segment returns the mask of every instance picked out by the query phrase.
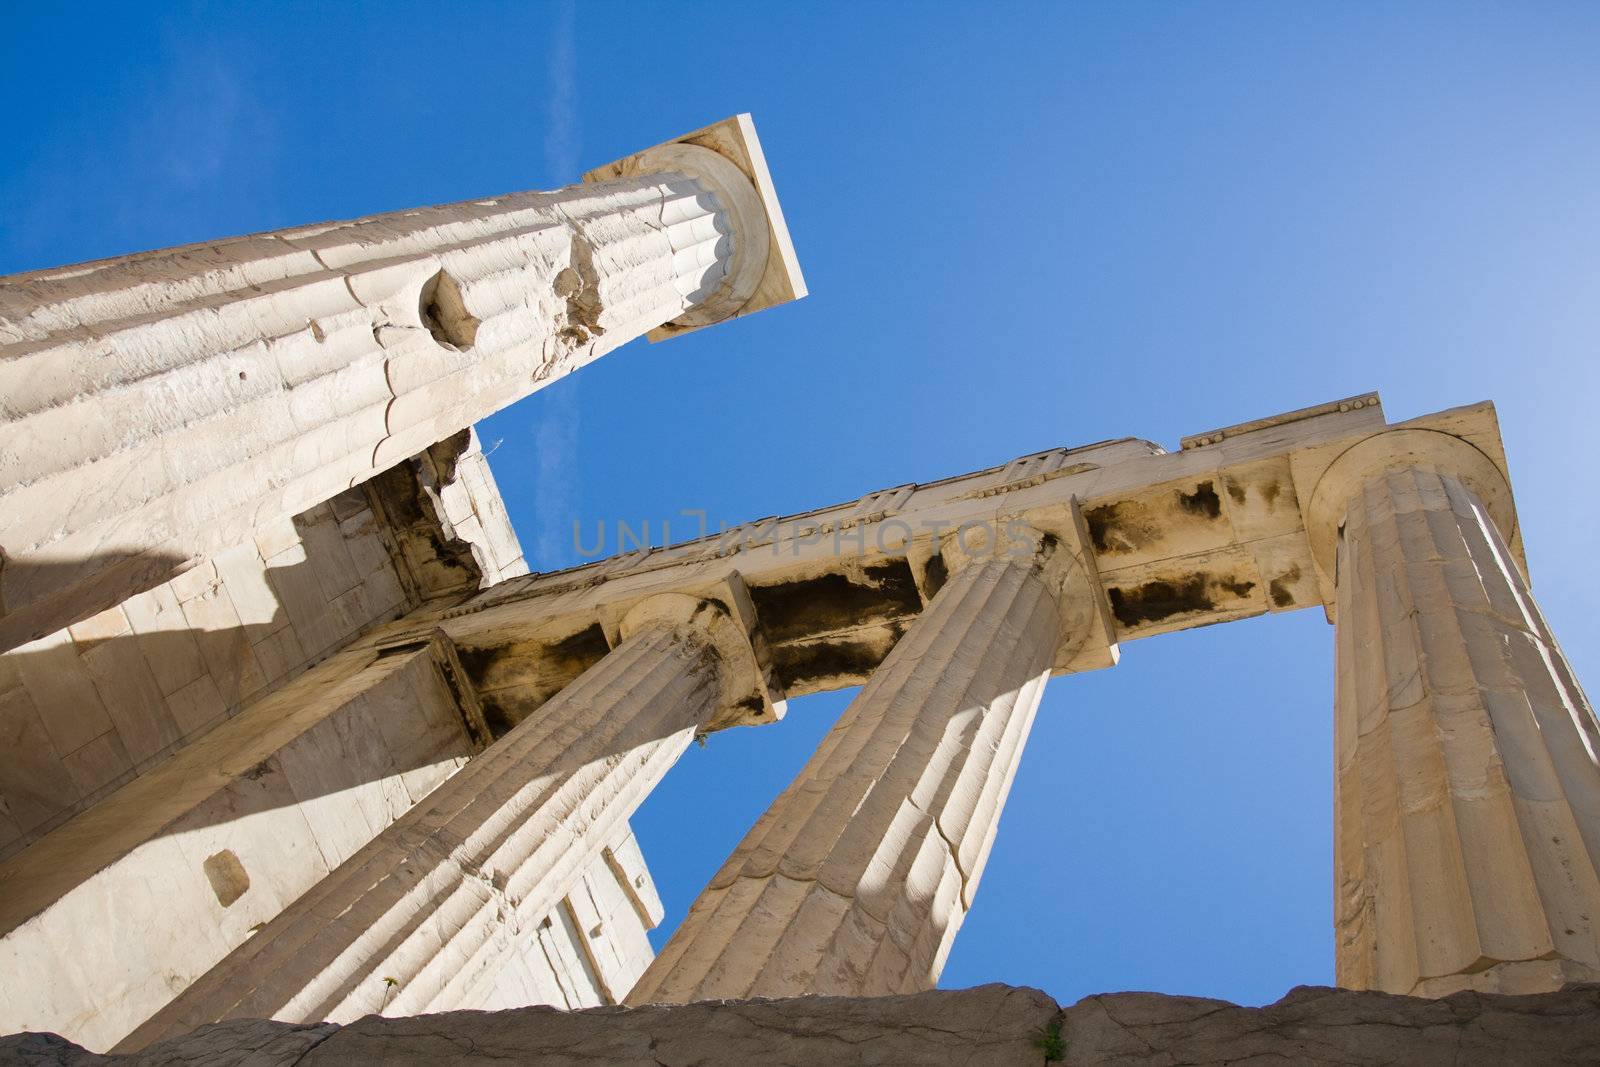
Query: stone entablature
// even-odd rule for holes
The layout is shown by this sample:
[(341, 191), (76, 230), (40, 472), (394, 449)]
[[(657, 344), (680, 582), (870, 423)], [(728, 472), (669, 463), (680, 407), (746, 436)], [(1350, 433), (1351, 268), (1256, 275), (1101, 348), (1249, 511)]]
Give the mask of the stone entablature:
[[(1214, 623), (1319, 605), (1334, 612), (1333, 586), (1315, 561), (1304, 515), (1321, 475), (1335, 457), (1361, 441), (1399, 429), (1459, 437), (1503, 475), (1506, 465), (1492, 406), (1484, 403), (1388, 425), (1375, 395), (1364, 396), (1206, 435), (1217, 442), (1169, 453), (1149, 442), (1127, 439), (1030, 455), (1008, 464), (939, 481), (872, 493), (844, 504), (754, 521), (688, 542), (611, 557), (571, 570), (512, 578), (457, 607), (424, 613), (409, 625), (441, 626), (456, 643), (490, 715), (514, 723), (602, 655), (614, 640), (615, 620), (639, 599), (668, 590), (716, 598), (732, 579), (747, 589), (779, 688), (790, 697), (863, 683), (946, 579), (948, 568), (940, 546), (949, 535), (1024, 523), (1048, 534), (1082, 558), (1085, 595), (1103, 588), (1111, 626), (1057, 670), (1110, 666), (1115, 643)], [(1520, 541), (1506, 494), (1508, 541), (1520, 562)]]

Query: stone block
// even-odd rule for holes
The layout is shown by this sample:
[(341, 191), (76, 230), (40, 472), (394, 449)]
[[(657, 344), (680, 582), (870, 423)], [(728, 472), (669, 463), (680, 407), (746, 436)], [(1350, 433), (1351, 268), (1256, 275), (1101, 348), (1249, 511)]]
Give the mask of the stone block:
[(306, 512), (297, 518), (297, 524), (308, 561), (321, 587), (324, 599), (330, 601), (358, 584), (362, 575), (352, 560), (339, 524), (331, 508), (323, 507)]
[(137, 643), (163, 693), (172, 694), (188, 685), (205, 673), (204, 660), (175, 592), (168, 582), (127, 600), (122, 606), (129, 619)]
[(289, 624), (288, 616), (279, 603), (276, 593), (266, 578), (266, 563), (252, 542), (231, 548), (217, 555), (214, 560), (218, 576), (241, 623), (251, 629), (250, 639), (253, 643), (263, 635), (281, 629)]
[(93, 682), (66, 630), (62, 630), (23, 646), (7, 654), (53, 742), (56, 752), (72, 752), (112, 728), (113, 723)]
[(302, 648), (292, 626), (285, 626), (253, 641), (251, 647), (265, 679), (269, 684), (289, 676), (306, 663), (309, 658)]
[(109, 731), (61, 759), (62, 763), (81, 794), (87, 798), (99, 793), (108, 786), (118, 784), (133, 774), (133, 763), (116, 731)]
[(240, 620), (225, 586), (219, 583), (209, 583), (195, 596), (181, 601), (183, 613), (194, 635), (207, 669), (228, 706), (235, 706), (262, 688), (265, 678), (253, 654), (248, 633)]
[(69, 627), (69, 631), (75, 643), (81, 647), (94, 642), (108, 640), (130, 632), (129, 620), (120, 606), (115, 606)]
[(300, 534), (291, 517), (279, 517), (267, 520), (257, 526), (255, 542), (258, 551), (263, 560), (268, 560), (296, 545), (300, 544)]
[(327, 609), (328, 602), (322, 586), (309, 562), (306, 545), (296, 544), (268, 560), (267, 577), (289, 617), (303, 649), (310, 656), (320, 655), (337, 644), (341, 636)]
[(175, 576), (168, 582), (180, 603), (187, 601), (203, 594), (218, 580), (214, 564), (207, 559)]
[(203, 674), (186, 685), (167, 696), (168, 707), (183, 737), (193, 738), (226, 718), (229, 706), (217, 688), (216, 683), (209, 674)]
[(113, 723), (128, 757), (136, 765), (179, 740), (181, 733), (167, 706), (165, 699), (136, 642), (128, 639), (116, 639), (95, 644), (81, 654), (82, 661), (94, 680), (108, 714)]
[(34, 832), (55, 816), (77, 803), (83, 792), (72, 779), (61, 773), (60, 759), (48, 732), (27, 692), (19, 687), (0, 692), (0, 750), (6, 754), (0, 761), (0, 792), (9, 816), (23, 833)]

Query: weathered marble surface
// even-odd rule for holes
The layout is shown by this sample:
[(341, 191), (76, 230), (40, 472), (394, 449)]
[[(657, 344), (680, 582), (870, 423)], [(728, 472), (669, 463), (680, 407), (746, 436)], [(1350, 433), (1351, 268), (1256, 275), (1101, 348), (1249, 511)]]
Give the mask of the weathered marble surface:
[[(1600, 986), (1585, 985), (1537, 995), (1509, 996), (1464, 992), (1438, 1000), (1302, 986), (1267, 1008), (1246, 1008), (1222, 1001), (1144, 993), (1091, 996), (1064, 1010), (1040, 990), (998, 985), (879, 998), (815, 997), (562, 1012), (548, 1007), (396, 1018), (370, 1016), (344, 1027), (241, 1020), (210, 1026), (131, 1056), (95, 1056), (54, 1035), (31, 1034), (0, 1038), (0, 1064), (60, 1067), (202, 1063), (219, 1067), (256, 1067), (522, 1063), (544, 1067), (716, 1067), (905, 1064), (1000, 1067), (1054, 1062), (1066, 1065), (1336, 1064), (1495, 1065), (1594, 1063), (1600, 1060)], [(1046, 1034), (1059, 1033), (1060, 1058), (1046, 1060)]]
[(1347, 498), (1338, 543), (1335, 859), (1338, 980), (1346, 986), (1432, 996), (1468, 989), (1518, 994), (1600, 979), (1600, 726), (1484, 503), (1447, 454), (1421, 455), (1410, 465), (1392, 460), (1400, 449), (1379, 437), (1365, 460), (1355, 448), (1342, 463), (1351, 473), (1336, 489)]
[[(284, 230), (10, 276), (0, 286), (0, 556), (0, 650), (37, 640), (164, 582), (272, 524), (332, 498), (630, 340), (679, 320), (696, 328), (804, 294), (750, 118), (739, 116), (692, 134), (697, 143), (660, 145), (614, 165), (627, 175), (548, 192), (528, 192)], [(787, 286), (762, 290), (775, 241)]]
[(740, 843), (626, 1000), (631, 1004), (815, 993), (873, 995), (915, 992), (933, 987), (972, 900), (1063, 629), (1056, 594), (1032, 561), (999, 558), (963, 567), (944, 587), (823, 741), (814, 756)]

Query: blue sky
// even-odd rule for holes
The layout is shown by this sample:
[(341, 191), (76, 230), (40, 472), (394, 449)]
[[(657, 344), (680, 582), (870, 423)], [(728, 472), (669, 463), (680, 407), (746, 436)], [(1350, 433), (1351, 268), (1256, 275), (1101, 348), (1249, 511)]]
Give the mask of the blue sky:
[[(1582, 678), (1600, 671), (1593, 428), (1600, 375), (1600, 6), (1577, 4), (813, 4), (580, 4), (29, 5), (8, 14), (0, 61), (9, 124), (0, 161), (0, 273), (244, 232), (564, 183), (591, 167), (738, 111), (753, 111), (813, 295), (801, 302), (658, 346), (635, 343), (483, 424), (495, 471), (536, 569), (573, 562), (572, 521), (660, 521), (692, 507), (729, 522), (849, 499), (875, 488), (945, 476), (1054, 446), (1135, 434), (1174, 447), (1182, 435), (1377, 388), (1392, 420), (1488, 398), (1501, 415), (1536, 591)], [(1131, 643), (1116, 670), (1051, 682), (975, 907), (948, 963), (945, 986), (996, 980), (1040, 986), (1062, 1000), (1127, 987), (1267, 1002), (1297, 983), (1331, 983), (1331, 631), (1316, 612), (1303, 612)], [(674, 923), (727, 852), (801, 764), (850, 694), (796, 700), (781, 726), (723, 733), (687, 756), (634, 822)]]

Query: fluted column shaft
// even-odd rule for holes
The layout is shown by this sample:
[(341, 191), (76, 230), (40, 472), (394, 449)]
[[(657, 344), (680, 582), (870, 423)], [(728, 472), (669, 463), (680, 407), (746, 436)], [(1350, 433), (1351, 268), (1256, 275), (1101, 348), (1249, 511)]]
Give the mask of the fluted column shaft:
[(582, 870), (598, 855), (722, 703), (724, 666), (713, 644), (686, 626), (645, 625), (296, 902), (118, 1046), (129, 1050), (211, 1021), (237, 1017), (348, 1021), (370, 1012), (399, 1015), (452, 1008), (454, 997), (494, 966), (508, 939), (498, 935), (508, 924), (529, 929), (558, 903)]
[(1488, 510), (1460, 477), (1409, 464), (1366, 477), (1349, 502), (1337, 555), (1336, 876), (1337, 969), (1339, 985), (1437, 997), (1466, 988), (1511, 993), (1556, 989), (1565, 981), (1600, 979), (1600, 729)]
[(682, 925), (627, 999), (629, 1004), (808, 994), (883, 995), (932, 988), (978, 883), (1060, 637), (1061, 623), (1055, 595), (1029, 560), (993, 559), (970, 564), (952, 577), (854, 700), (800, 774), (756, 824), (694, 904)]
[(250, 537), (262, 522), (299, 513), (424, 449), (606, 352), (700, 305), (719, 292), (741, 239), (717, 193), (698, 178), (669, 172), (299, 228), (0, 279), (0, 650), (80, 620)]

